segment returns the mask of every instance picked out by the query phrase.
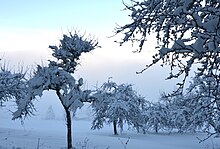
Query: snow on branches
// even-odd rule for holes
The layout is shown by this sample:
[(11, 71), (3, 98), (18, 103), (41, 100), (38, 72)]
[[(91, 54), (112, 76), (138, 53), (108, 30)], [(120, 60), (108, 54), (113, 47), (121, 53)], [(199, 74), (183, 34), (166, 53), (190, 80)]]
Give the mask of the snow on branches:
[(92, 106), (95, 112), (95, 116), (93, 122), (92, 129), (98, 129), (102, 128), (104, 123), (113, 123), (114, 129), (114, 134), (117, 134), (117, 130), (116, 128), (118, 125), (121, 129), (123, 129), (123, 125), (125, 122), (129, 125), (134, 127), (138, 129), (140, 120), (139, 118), (141, 114), (141, 108), (145, 102), (145, 99), (137, 94), (135, 90), (134, 91), (131, 84), (121, 84), (119, 85), (109, 80), (109, 81), (104, 83), (96, 92), (93, 96), (97, 99), (92, 103)]
[(200, 130), (208, 133), (208, 138), (213, 135), (219, 136), (220, 134), (220, 80), (219, 76), (207, 75), (201, 76), (195, 76), (189, 86), (186, 90), (185, 94), (180, 94), (173, 96), (168, 96), (164, 94), (161, 97), (160, 104), (153, 104), (158, 109), (162, 104), (164, 110), (158, 110), (159, 111), (157, 115), (153, 114), (145, 114), (146, 113), (153, 113), (155, 110), (149, 107), (145, 111), (144, 116), (146, 122), (144, 126), (148, 126), (152, 127), (152, 124), (149, 124), (155, 116), (159, 122), (155, 123), (158, 124), (162, 123), (162, 127), (158, 127), (161, 128), (176, 129), (180, 132), (189, 132), (187, 131), (194, 132)]
[(220, 59), (219, 55), (220, 51), (220, 4), (218, 0), (213, 1), (209, 0), (144, 0), (140, 2), (135, 0), (132, 0), (132, 5), (125, 4), (126, 9), (132, 13), (128, 16), (131, 18), (132, 22), (125, 25), (117, 27), (115, 31), (117, 35), (121, 32), (124, 36), (120, 44), (130, 41), (139, 43), (139, 51), (141, 51), (144, 46), (145, 41), (153, 34), (156, 33), (156, 38), (158, 42), (157, 48), (158, 52), (153, 57), (153, 62), (145, 67), (140, 73), (162, 60), (163, 64), (161, 65), (169, 65), (171, 70), (167, 79), (176, 78), (184, 74), (183, 84), (181, 83), (180, 85), (184, 84), (185, 79), (188, 75), (192, 66), (198, 64), (197, 74), (202, 75), (206, 72), (212, 72), (219, 71), (219, 67)]
[(0, 107), (3, 106), (3, 103), (13, 98), (15, 98), (19, 100), (23, 98), (25, 96), (26, 92), (26, 81), (24, 77), (24, 74), (20, 73), (13, 73), (5, 69), (6, 68), (1, 68), (0, 73)]
[(63, 68), (66, 71), (70, 73), (74, 73), (75, 69), (75, 68), (78, 64), (79, 57), (80, 57), (82, 53), (90, 52), (91, 51), (99, 47), (98, 44), (98, 42), (89, 38), (85, 38), (84, 40), (84, 36), (81, 36), (79, 35), (75, 32), (73, 36), (70, 32), (69, 36), (67, 35), (63, 35), (63, 39), (59, 41), (61, 42), (60, 43), (59, 47), (55, 46), (49, 46), (53, 51), (53, 52), (52, 56), (56, 58), (57, 60), (57, 62), (50, 62), (53, 64)]
[(48, 66), (42, 67), (38, 65), (37, 69), (34, 73), (33, 77), (27, 82), (27, 93), (23, 100), (17, 101), (18, 108), (13, 114), (13, 119), (20, 118), (24, 116), (32, 114), (34, 109), (32, 101), (38, 97), (42, 97), (43, 91), (47, 90), (51, 90), (55, 91), (65, 111), (66, 116), (67, 128), (67, 137), (68, 149), (72, 149), (72, 141), (71, 122), (72, 124), (71, 115), (71, 111), (73, 116), (74, 116), (77, 109), (82, 107), (84, 102), (91, 101), (89, 94), (90, 94), (90, 90), (82, 90), (81, 88), (83, 84), (83, 79), (81, 78), (77, 81), (73, 76), (77, 65), (79, 64), (79, 60), (82, 53), (90, 52), (92, 50), (98, 47), (98, 42), (94, 40), (87, 38), (84, 39), (84, 36), (80, 36), (75, 31), (75, 34), (63, 35), (63, 39), (59, 41), (60, 43), (59, 47), (55, 46), (49, 46), (49, 48), (53, 50), (52, 56), (57, 60), (55, 61), (48, 61), (50, 62)]
[(78, 81), (72, 76), (78, 63), (79, 58), (83, 52), (89, 52), (97, 47), (98, 42), (90, 39), (83, 39), (83, 37), (75, 33), (73, 36), (70, 32), (69, 36), (63, 34), (63, 39), (59, 41), (61, 42), (60, 47), (54, 46), (49, 47), (54, 50), (52, 55), (58, 60), (54, 61), (50, 61), (49, 65), (44, 67), (38, 65), (37, 69), (34, 73), (33, 77), (28, 81), (28, 92), (24, 100), (18, 103), (18, 110), (14, 114), (14, 119), (22, 116), (27, 114), (24, 113), (29, 113), (31, 109), (27, 109), (27, 106), (32, 104), (32, 100), (39, 96), (41, 98), (43, 91), (48, 90), (54, 90), (59, 98), (63, 106), (67, 109), (73, 112), (73, 114), (76, 112), (77, 108), (82, 107), (84, 101), (86, 101), (90, 92), (89, 90), (81, 91), (81, 87), (83, 84), (83, 80), (81, 77)]
[(210, 75), (212, 76), (205, 75), (207, 76), (196, 76), (191, 83), (189, 89), (188, 87), (188, 92), (191, 93), (191, 92), (194, 93), (194, 97), (193, 99), (197, 101), (199, 103), (196, 107), (200, 109), (200, 111), (204, 111), (205, 120), (210, 128), (211, 127), (212, 127), (217, 135), (220, 135), (220, 76), (216, 76)]

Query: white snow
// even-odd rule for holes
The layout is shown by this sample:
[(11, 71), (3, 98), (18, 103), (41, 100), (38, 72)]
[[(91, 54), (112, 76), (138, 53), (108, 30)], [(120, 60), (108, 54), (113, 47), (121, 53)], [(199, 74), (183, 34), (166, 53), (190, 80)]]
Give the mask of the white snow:
[[(113, 133), (112, 126), (106, 126), (100, 130), (90, 130), (92, 120), (78, 120), (74, 119), (72, 124), (73, 132), (73, 142), (74, 146), (79, 147), (86, 144), (87, 148), (108, 149), (106, 148), (115, 149), (180, 149), (218, 149), (220, 146), (220, 138), (212, 138), (202, 143), (198, 143), (199, 141), (196, 137), (203, 138), (207, 136), (201, 133), (193, 134), (179, 134), (175, 133), (171, 134), (164, 133), (154, 134), (137, 134), (135, 131), (124, 129), (124, 133), (114, 137)], [(5, 111), (1, 110), (0, 119), (0, 149), (12, 149), (12, 147), (19, 147), (23, 149), (36, 149), (39, 140), (39, 145), (40, 149), (58, 149), (66, 147), (66, 126), (65, 121), (51, 120), (43, 120), (37, 117), (26, 119), (24, 125), (21, 125), (20, 120), (13, 121), (3, 115)], [(124, 147), (125, 142), (128, 141), (128, 144)]]

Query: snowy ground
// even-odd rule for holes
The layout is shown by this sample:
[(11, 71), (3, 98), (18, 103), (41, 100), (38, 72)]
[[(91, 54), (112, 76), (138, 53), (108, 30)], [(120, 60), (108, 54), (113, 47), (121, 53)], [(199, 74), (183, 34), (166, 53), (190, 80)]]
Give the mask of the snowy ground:
[[(87, 148), (106, 149), (108, 148), (113, 149), (220, 149), (220, 138), (212, 138), (202, 143), (198, 143), (197, 137), (204, 138), (205, 134), (169, 134), (137, 134), (136, 132), (127, 130), (121, 135), (115, 137), (112, 133), (112, 126), (105, 126), (104, 129), (94, 131), (90, 130), (91, 124), (91, 120), (83, 120), (75, 119), (73, 122), (73, 142), (75, 146), (79, 148), (82, 145), (87, 145)], [(61, 120), (44, 120), (38, 117), (25, 120), (24, 125), (21, 125), (20, 121), (13, 121), (3, 116), (0, 116), (0, 149), (11, 149), (14, 147), (19, 147), (23, 149), (36, 149), (39, 143), (40, 149), (59, 149), (66, 146), (66, 130), (65, 121)], [(123, 145), (128, 141), (126, 147)], [(0, 111), (1, 113), (4, 111)]]

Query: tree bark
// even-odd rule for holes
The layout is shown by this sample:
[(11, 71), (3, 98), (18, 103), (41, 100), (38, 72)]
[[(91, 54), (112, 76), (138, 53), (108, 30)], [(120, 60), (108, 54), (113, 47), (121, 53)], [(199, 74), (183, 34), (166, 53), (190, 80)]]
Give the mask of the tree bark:
[(117, 121), (115, 119), (113, 122), (114, 134), (114, 135), (118, 135), (117, 130)]
[(67, 109), (69, 108), (64, 107), (66, 114), (66, 118), (67, 132), (67, 139), (68, 149), (72, 149), (72, 136), (71, 121), (71, 114), (69, 110)]

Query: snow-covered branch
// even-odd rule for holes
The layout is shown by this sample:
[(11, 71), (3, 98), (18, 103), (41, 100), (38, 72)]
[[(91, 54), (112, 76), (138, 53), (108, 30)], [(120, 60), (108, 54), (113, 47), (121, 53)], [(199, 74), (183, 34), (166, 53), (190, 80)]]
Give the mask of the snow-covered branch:
[(70, 33), (69, 35), (63, 35), (63, 39), (61, 41), (60, 39), (60, 44), (57, 48), (57, 46), (49, 46), (49, 48), (53, 50), (52, 56), (56, 58), (58, 60), (55, 62), (51, 62), (51, 64), (61, 67), (66, 71), (70, 73), (74, 73), (75, 69), (75, 68), (78, 64), (79, 58), (83, 52), (84, 53), (89, 52), (99, 47), (98, 45), (98, 41), (91, 39), (89, 38), (91, 37), (85, 38), (85, 37), (80, 35), (75, 32), (74, 34)]
[(153, 62), (145, 67), (140, 73), (141, 73), (153, 65), (161, 61), (163, 65), (169, 65), (171, 69), (168, 79), (175, 78), (184, 75), (187, 77), (193, 65), (198, 67), (197, 71), (198, 75), (202, 75), (207, 72), (219, 71), (220, 55), (219, 56), (220, 50), (220, 5), (218, 1), (202, 0), (144, 0), (140, 1), (132, 0), (132, 5), (125, 4), (126, 10), (130, 11), (131, 22), (123, 26), (120, 26), (115, 29), (116, 34), (123, 34), (124, 36), (120, 43), (121, 44), (130, 41), (134, 43), (138, 43), (139, 45), (138, 51), (140, 51), (144, 48), (144, 44), (148, 38), (152, 38), (155, 32), (158, 45), (155, 48), (159, 51), (153, 57)]

